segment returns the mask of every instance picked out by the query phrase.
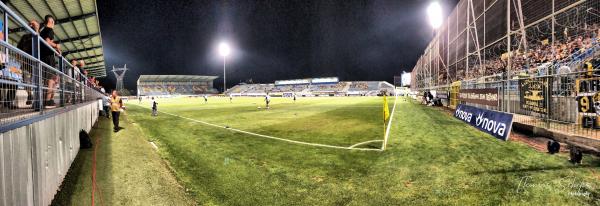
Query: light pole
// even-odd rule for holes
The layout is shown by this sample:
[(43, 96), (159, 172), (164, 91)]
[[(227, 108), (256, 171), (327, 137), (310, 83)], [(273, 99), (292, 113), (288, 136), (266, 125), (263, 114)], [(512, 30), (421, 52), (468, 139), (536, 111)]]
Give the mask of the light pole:
[(223, 93), (225, 93), (226, 89), (226, 59), (228, 55), (229, 55), (231, 51), (229, 45), (225, 42), (221, 42), (218, 47), (219, 53), (223, 58), (223, 76), (224, 80), (223, 85)]

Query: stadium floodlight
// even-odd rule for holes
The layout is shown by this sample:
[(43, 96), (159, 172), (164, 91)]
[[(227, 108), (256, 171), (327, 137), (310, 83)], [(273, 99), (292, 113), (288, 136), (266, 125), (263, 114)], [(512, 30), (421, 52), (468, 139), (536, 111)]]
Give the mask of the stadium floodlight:
[(223, 93), (225, 93), (226, 89), (226, 60), (227, 56), (229, 56), (231, 52), (231, 50), (227, 42), (221, 42), (218, 47), (219, 54), (223, 57), (223, 76), (224, 80), (223, 85)]
[(222, 42), (219, 44), (218, 51), (219, 49), (219, 54), (223, 57), (228, 57), (231, 52), (231, 50), (229, 46), (226, 42)]
[(427, 13), (429, 18), (430, 25), (435, 29), (439, 28), (442, 24), (443, 22), (443, 18), (442, 9), (440, 5), (437, 1), (431, 2), (427, 9)]

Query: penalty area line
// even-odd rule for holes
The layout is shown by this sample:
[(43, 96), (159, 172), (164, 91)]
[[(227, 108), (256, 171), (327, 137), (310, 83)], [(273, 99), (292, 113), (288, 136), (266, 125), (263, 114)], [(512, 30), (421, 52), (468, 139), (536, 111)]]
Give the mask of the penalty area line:
[[(282, 141), (290, 143), (305, 145), (319, 147), (338, 149), (352, 150), (365, 151), (382, 151), (381, 149), (365, 148), (353, 148), (352, 146), (348, 147), (339, 146), (323, 144), (305, 142), (276, 137), (272, 136), (255, 133), (243, 130), (218, 125), (198, 120), (166, 112), (162, 111), (158, 112), (184, 119), (203, 124), (210, 126), (233, 131), (240, 133), (271, 139), (276, 140)], [(140, 107), (145, 108), (139, 105), (133, 104)], [(363, 143), (358, 143), (361, 144)]]

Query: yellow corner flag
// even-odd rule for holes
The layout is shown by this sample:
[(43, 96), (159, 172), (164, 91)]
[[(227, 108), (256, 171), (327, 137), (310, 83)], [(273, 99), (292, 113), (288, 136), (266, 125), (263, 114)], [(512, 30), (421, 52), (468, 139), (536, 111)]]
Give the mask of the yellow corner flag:
[(387, 101), (387, 95), (384, 95), (383, 98), (383, 115), (384, 125), (388, 120), (390, 115)]

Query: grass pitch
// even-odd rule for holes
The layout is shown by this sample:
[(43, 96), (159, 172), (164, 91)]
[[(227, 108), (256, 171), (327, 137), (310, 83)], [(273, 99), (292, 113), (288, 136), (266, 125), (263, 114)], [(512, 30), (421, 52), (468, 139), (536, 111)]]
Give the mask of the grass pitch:
[[(260, 134), (297, 141), (346, 147), (359, 143), (383, 138), (382, 101), (380, 97), (301, 98), (295, 104), (291, 99), (273, 98), (271, 109), (265, 110), (263, 98), (235, 98), (231, 104), (228, 98), (210, 98), (207, 105), (201, 98), (158, 99), (159, 110), (173, 115), (162, 113), (157, 117), (151, 117), (147, 99), (139, 106), (136, 99), (128, 102), (127, 120), (142, 128), (141, 136), (158, 144), (159, 153), (173, 168), (175, 175), (201, 205), (346, 205), (469, 204), (486, 205), (513, 204), (600, 205), (600, 160), (586, 156), (583, 165), (572, 166), (565, 155), (550, 155), (536, 151), (516, 142), (502, 142), (465, 124), (438, 110), (399, 100), (393, 121), (387, 150), (383, 152), (336, 149), (291, 143), (233, 131), (200, 123), (201, 121)], [(367, 148), (380, 148), (381, 142), (363, 145)]]

